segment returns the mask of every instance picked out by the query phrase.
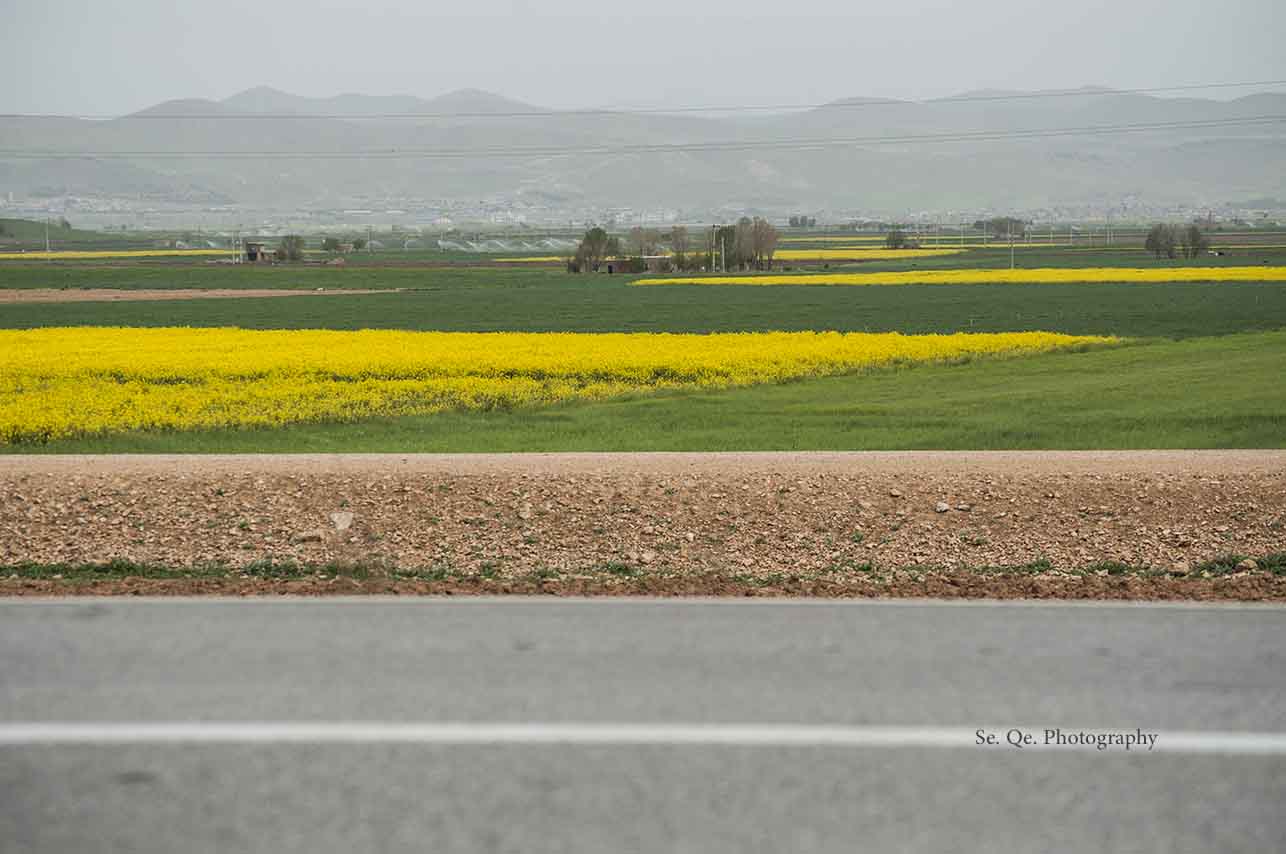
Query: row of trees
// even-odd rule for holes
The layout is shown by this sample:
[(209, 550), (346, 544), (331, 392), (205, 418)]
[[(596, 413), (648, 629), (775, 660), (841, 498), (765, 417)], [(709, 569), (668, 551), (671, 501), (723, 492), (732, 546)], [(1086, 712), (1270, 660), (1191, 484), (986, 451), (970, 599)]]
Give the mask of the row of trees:
[(300, 235), (286, 235), (281, 239), (276, 253), (278, 261), (284, 261), (297, 262), (302, 260), (304, 256), (305, 244), (304, 238)]
[[(298, 262), (304, 260), (306, 245), (304, 236), (292, 234), (282, 237), (275, 252), (277, 261)], [(337, 238), (327, 237), (322, 240), (322, 249), (327, 252), (340, 252), (345, 246)], [(366, 247), (367, 241), (363, 238), (355, 238), (350, 245), (353, 251), (360, 251)]]
[(1007, 216), (975, 221), (973, 225), (974, 230), (988, 231), (995, 239), (1018, 239), (1025, 236), (1027, 225), (1026, 221), (1013, 217)]
[[(645, 272), (651, 262), (662, 272), (676, 269), (681, 271), (723, 268), (731, 270), (770, 269), (779, 240), (778, 230), (765, 219), (744, 217), (735, 224), (702, 230), (703, 238), (695, 247), (689, 230), (683, 226), (673, 226), (667, 235), (655, 229), (634, 228), (627, 234), (625, 244), (601, 227), (594, 227), (587, 231), (567, 265), (570, 272), (599, 272), (609, 260), (620, 259), (620, 272)], [(667, 242), (670, 248), (667, 255), (664, 246)]]
[(1163, 256), (1173, 259), (1180, 255), (1190, 259), (1206, 253), (1210, 246), (1208, 239), (1197, 224), (1191, 224), (1186, 227), (1163, 223), (1154, 225), (1149, 229), (1144, 242), (1145, 249), (1159, 258)]
[(908, 237), (904, 231), (900, 228), (895, 227), (887, 233), (885, 240), (885, 246), (889, 249), (908, 249), (917, 248), (919, 244), (914, 240)]
[[(331, 237), (327, 237), (323, 239), (322, 246), (323, 251), (330, 252), (338, 252), (343, 251), (345, 244), (341, 243), (339, 239)], [(361, 251), (366, 247), (367, 243), (366, 238), (355, 238), (349, 245), (352, 251)]]
[(816, 226), (817, 222), (816, 218), (800, 215), (798, 216), (791, 216), (788, 221), (790, 227), (797, 228), (811, 228)]
[(713, 248), (718, 250), (723, 269), (752, 269), (761, 270), (770, 269), (779, 241), (779, 234), (776, 228), (766, 220), (759, 217), (752, 218), (742, 217), (735, 226), (721, 226), (716, 233), (716, 243)]

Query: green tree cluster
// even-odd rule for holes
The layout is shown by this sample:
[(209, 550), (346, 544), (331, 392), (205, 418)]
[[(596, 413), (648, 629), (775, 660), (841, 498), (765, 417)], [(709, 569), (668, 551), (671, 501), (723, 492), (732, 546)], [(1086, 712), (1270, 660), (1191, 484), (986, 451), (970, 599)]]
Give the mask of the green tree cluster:
[(1206, 253), (1209, 249), (1209, 239), (1196, 223), (1183, 226), (1164, 223), (1152, 225), (1146, 236), (1144, 244), (1145, 250), (1153, 253), (1159, 260), (1162, 256), (1172, 259), (1180, 256), (1191, 259)]
[(297, 262), (302, 260), (304, 256), (305, 242), (303, 237), (299, 235), (286, 235), (281, 241), (277, 250), (277, 257), (279, 261), (284, 261)]

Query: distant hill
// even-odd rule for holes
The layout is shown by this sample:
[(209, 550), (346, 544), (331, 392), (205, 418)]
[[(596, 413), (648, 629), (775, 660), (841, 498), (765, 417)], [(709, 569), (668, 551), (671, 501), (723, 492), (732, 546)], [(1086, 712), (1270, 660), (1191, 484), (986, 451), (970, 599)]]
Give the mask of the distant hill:
[[(553, 111), (473, 88), (436, 96), (343, 94), (315, 99), (260, 86), (218, 101), (192, 99), (167, 102), (112, 121), (0, 118), (0, 151), (49, 152), (49, 157), (0, 158), (0, 192), (80, 193), (273, 207), (362, 207), (368, 199), (409, 196), (429, 199), (558, 198), (567, 205), (779, 210), (835, 208), (896, 212), (1118, 204), (1127, 199), (1162, 204), (1215, 204), (1230, 199), (1286, 196), (1286, 122), (1236, 123), (1259, 116), (1286, 116), (1286, 93), (1264, 93), (1227, 101), (1194, 98), (1162, 98), (1096, 88), (1072, 95), (1015, 97), (1024, 93), (982, 91), (926, 102), (856, 97), (789, 114), (743, 117)], [(1097, 128), (1132, 125), (1135, 132), (1107, 134)], [(1164, 127), (1196, 121), (1203, 127)], [(802, 149), (801, 140), (826, 144)]]
[[(40, 249), (44, 247), (47, 223), (41, 221), (7, 218), (0, 218), (0, 246), (10, 249), (18, 247)], [(55, 219), (48, 225), (51, 242), (59, 246), (118, 242), (120, 237), (102, 232), (63, 227), (60, 220)]]
[(131, 118), (194, 117), (215, 115), (220, 116), (234, 115), (239, 111), (224, 104), (206, 99), (178, 99), (160, 103), (130, 115)]
[(429, 99), (406, 95), (369, 95), (350, 93), (323, 98), (313, 98), (295, 95), (261, 85), (233, 95), (220, 102), (224, 107), (245, 113), (285, 115), (332, 115), (357, 117), (393, 115), (399, 116), (448, 113), (459, 113), (489, 115), (518, 112), (546, 112), (540, 108), (478, 89), (462, 89)]

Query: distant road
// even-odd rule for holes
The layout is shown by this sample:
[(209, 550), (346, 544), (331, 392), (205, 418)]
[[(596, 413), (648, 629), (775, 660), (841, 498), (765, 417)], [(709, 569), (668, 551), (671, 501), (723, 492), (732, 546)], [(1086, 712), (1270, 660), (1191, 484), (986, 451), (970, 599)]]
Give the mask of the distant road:
[(224, 454), (0, 455), (0, 474), (142, 474), (191, 473), (214, 474), (260, 473), (361, 474), (584, 474), (588, 473), (731, 474), (763, 472), (908, 474), (943, 473), (1059, 475), (1068, 474), (1283, 474), (1286, 470), (1286, 449), (1246, 450), (826, 451), (704, 452), (601, 452), (438, 454), (434, 453), (310, 454)]
[[(1279, 851), (1286, 829), (1286, 608), (1242, 607), (568, 600), (82, 600), (0, 602), (0, 838), (4, 851), (395, 851), (608, 852), (1091, 851)], [(1156, 735), (1154, 749), (1019, 749), (1005, 745), (1007, 731), (1018, 728), (1040, 742), (1047, 727), (1072, 733)], [(977, 746), (977, 729), (997, 736), (997, 746)]]

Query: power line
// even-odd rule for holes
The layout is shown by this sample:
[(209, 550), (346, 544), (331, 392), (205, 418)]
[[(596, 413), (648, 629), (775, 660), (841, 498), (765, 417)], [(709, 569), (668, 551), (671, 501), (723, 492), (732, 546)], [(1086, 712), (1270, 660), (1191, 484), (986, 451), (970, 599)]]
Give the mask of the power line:
[(12, 113), (0, 115), (0, 119), (164, 120), (346, 120), (546, 118), (714, 113), (778, 112), (908, 106), (930, 106), (969, 103), (1073, 97), (1100, 97), (1114, 95), (1144, 94), (1286, 85), (1286, 80), (1213, 83), (1117, 89), (1071, 89), (989, 95), (969, 95), (917, 100), (861, 100), (800, 104), (747, 105), (710, 105), (615, 109), (611, 108), (470, 112), (401, 112), (356, 114), (328, 113), (212, 113), (173, 114), (144, 112), (125, 115), (103, 114)]
[(395, 148), (348, 151), (68, 151), (0, 150), (0, 159), (260, 159), (282, 160), (303, 159), (466, 159), (497, 157), (541, 157), (622, 154), (726, 152), (773, 150), (809, 150), (898, 144), (980, 142), (1075, 136), (1092, 136), (1155, 131), (1215, 129), (1224, 127), (1265, 125), (1286, 122), (1286, 115), (1263, 115), (1242, 118), (1125, 124), (1008, 131), (986, 131), (932, 134), (835, 138), (790, 138), (754, 141), (720, 141), (685, 143), (660, 143), (582, 146), (578, 147), (544, 146), (488, 146), (459, 149), (436, 148), (424, 149)]

